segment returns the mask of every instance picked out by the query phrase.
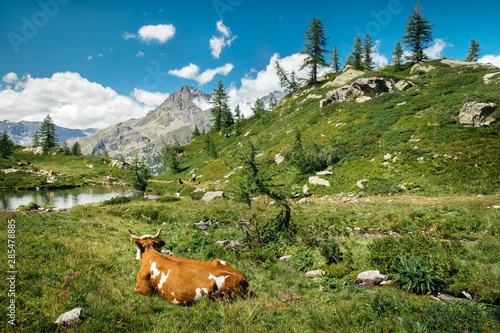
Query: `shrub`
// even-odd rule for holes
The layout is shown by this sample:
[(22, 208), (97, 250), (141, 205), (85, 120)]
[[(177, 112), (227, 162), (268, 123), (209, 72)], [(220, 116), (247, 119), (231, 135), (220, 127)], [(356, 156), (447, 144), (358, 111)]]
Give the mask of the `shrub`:
[(131, 197), (117, 196), (119, 197), (114, 197), (108, 200), (103, 201), (101, 204), (101, 206), (112, 205), (129, 203), (132, 199)]
[(407, 258), (401, 258), (399, 263), (395, 265), (394, 270), (396, 273), (392, 274), (393, 282), (394, 283), (404, 290), (421, 294), (428, 292), (434, 292), (440, 290), (447, 282), (440, 276), (439, 272), (423, 265), (414, 257), (412, 256)]
[(310, 248), (301, 248), (289, 259), (289, 263), (299, 271), (304, 272), (309, 271), (320, 266), (324, 260), (317, 252)]
[(31, 202), (27, 205), (21, 205), (16, 209), (19, 211), (27, 211), (36, 210), (40, 207), (35, 201)]

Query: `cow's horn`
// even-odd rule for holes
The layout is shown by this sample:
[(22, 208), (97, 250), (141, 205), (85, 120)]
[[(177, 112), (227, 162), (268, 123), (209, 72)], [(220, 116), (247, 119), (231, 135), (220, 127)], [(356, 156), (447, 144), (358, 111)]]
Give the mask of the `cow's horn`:
[(160, 234), (161, 230), (162, 232), (163, 227), (159, 229), (156, 235), (155, 235), (151, 238), (157, 238)]
[(137, 236), (136, 236), (132, 233), (130, 229), (129, 228), (129, 232), (131, 236), (133, 239), (137, 239), (140, 240), (141, 238)]

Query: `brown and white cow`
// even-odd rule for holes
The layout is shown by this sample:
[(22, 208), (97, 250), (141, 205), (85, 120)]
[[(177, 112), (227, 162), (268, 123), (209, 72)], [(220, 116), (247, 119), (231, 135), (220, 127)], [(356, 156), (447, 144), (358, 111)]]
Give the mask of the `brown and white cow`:
[(146, 235), (141, 237), (136, 236), (129, 230), (131, 236), (135, 241), (142, 264), (136, 278), (136, 292), (145, 295), (150, 295), (156, 290), (165, 300), (174, 304), (188, 304), (204, 296), (215, 296), (232, 297), (236, 295), (244, 295), (248, 293), (249, 284), (244, 275), (225, 262), (219, 259), (210, 262), (179, 258), (162, 254), (155, 250), (165, 246), (165, 242), (156, 240), (162, 229), (161, 227), (155, 236)]

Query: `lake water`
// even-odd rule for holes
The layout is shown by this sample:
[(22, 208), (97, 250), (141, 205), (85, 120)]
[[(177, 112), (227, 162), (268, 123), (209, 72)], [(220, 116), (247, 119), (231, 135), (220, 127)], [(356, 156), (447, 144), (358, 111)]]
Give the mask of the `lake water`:
[(77, 205), (104, 201), (119, 196), (139, 196), (144, 193), (125, 186), (110, 186), (87, 186), (69, 189), (49, 190), (42, 190), (36, 191), (32, 190), (4, 191), (0, 191), (0, 210), (16, 209), (21, 205), (26, 205), (34, 201), (40, 206), (49, 204), (59, 208), (69, 208)]

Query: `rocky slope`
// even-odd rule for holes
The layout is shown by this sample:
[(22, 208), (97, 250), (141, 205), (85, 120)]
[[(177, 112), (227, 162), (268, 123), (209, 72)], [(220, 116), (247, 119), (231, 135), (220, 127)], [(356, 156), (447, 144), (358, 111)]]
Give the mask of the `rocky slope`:
[(129, 162), (136, 156), (147, 163), (153, 173), (161, 172), (161, 159), (160, 150), (167, 144), (175, 144), (184, 145), (189, 143), (193, 129), (197, 125), (200, 130), (209, 130), (211, 126), (210, 122), (211, 118), (209, 107), (210, 95), (192, 87), (184, 86), (177, 91), (173, 93), (158, 107), (154, 110), (149, 112), (144, 118), (136, 119), (131, 119), (104, 129), (93, 135), (79, 141), (84, 154), (94, 154), (99, 155), (107, 152), (111, 158), (122, 156)]

